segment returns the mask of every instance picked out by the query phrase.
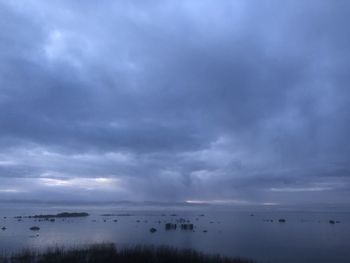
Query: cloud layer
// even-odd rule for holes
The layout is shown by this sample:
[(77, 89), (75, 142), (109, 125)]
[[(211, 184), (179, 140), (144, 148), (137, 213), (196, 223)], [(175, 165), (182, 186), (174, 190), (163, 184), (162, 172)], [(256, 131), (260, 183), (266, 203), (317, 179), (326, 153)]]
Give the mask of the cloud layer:
[(221, 201), (236, 203), (347, 203), (350, 196), (350, 141), (350, 91), (348, 87), (350, 62), (350, 29), (347, 25), (350, 8), (348, 1), (243, 1), (197, 1), (193, 0), (175, 1), (93, 1), (0, 1), (0, 199), (86, 200)]

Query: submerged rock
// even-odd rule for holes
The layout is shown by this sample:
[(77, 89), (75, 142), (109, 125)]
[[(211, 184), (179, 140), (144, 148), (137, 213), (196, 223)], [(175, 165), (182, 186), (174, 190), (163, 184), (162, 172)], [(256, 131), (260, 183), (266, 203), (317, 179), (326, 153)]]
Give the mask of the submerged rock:
[(330, 225), (331, 224), (335, 224), (335, 221), (333, 220), (329, 220)]
[(40, 229), (40, 227), (36, 226), (30, 227), (30, 230), (33, 231), (39, 231)]
[(150, 228), (150, 232), (153, 233), (154, 233), (158, 230), (154, 228)]
[(286, 219), (279, 219), (278, 221), (281, 223), (285, 223), (286, 221)]
[(7, 228), (6, 227), (2, 227), (1, 230), (5, 231)]

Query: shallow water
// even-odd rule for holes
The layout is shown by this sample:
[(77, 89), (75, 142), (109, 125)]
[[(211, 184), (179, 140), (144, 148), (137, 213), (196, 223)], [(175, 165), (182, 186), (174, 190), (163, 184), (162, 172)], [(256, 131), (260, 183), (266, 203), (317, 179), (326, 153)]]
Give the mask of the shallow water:
[[(43, 249), (54, 246), (76, 246), (102, 242), (113, 242), (120, 246), (140, 244), (168, 245), (183, 248), (191, 248), (208, 253), (218, 253), (229, 256), (238, 256), (255, 259), (259, 262), (350, 262), (350, 213), (346, 212), (293, 211), (278, 209), (263, 210), (259, 209), (240, 209), (224, 207), (186, 207), (176, 206), (168, 208), (154, 206), (150, 207), (130, 206), (72, 206), (13, 204), (0, 204), (0, 228), (5, 225), (6, 231), (0, 230), (0, 253), (10, 253), (27, 248)], [(21, 222), (13, 217), (18, 216), (25, 216), (37, 214), (52, 214), (64, 211), (77, 212), (88, 212), (91, 216), (84, 218), (76, 218), (58, 219), (54, 222), (43, 221), (39, 222), (32, 218), (23, 218)], [(194, 231), (175, 230), (166, 231), (164, 226), (166, 222), (176, 222), (180, 217), (191, 221), (196, 226)], [(122, 214), (129, 214), (129, 216), (100, 216), (105, 213)], [(28, 229), (33, 225), (41, 227), (39, 231), (35, 232)], [(340, 221), (340, 224), (329, 224), (330, 219)], [(278, 223), (279, 218), (286, 218), (286, 223)], [(148, 230), (152, 227), (156, 228), (158, 232), (152, 233)], [(265, 222), (266, 219), (273, 219), (273, 222)]]

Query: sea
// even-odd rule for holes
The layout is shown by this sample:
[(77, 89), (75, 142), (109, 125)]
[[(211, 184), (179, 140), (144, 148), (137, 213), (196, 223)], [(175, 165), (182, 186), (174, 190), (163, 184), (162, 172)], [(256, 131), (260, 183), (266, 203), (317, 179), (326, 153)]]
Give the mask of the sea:
[[(28, 249), (43, 251), (49, 248), (70, 248), (86, 246), (98, 243), (114, 243), (117, 247), (125, 247), (137, 245), (168, 246), (184, 249), (188, 248), (209, 254), (219, 254), (223, 256), (247, 258), (263, 263), (304, 263), (321, 262), (350, 263), (350, 212), (349, 208), (325, 207), (297, 207), (267, 206), (261, 207), (175, 204), (151, 204), (147, 203), (135, 204), (130, 203), (102, 204), (90, 204), (6, 202), (0, 202), (0, 255), (8, 255)], [(42, 214), (56, 214), (62, 212), (87, 212), (90, 216), (75, 218), (56, 218), (54, 222), (27, 217)], [(180, 226), (175, 230), (168, 230), (164, 227), (166, 223), (173, 223), (179, 226), (183, 223), (190, 223), (194, 226), (193, 230), (182, 230)], [(32, 226), (37, 226), (41, 229), (37, 231), (29, 230)], [(151, 228), (157, 229), (152, 234)], [(7, 229), (1, 230), (2, 226)]]

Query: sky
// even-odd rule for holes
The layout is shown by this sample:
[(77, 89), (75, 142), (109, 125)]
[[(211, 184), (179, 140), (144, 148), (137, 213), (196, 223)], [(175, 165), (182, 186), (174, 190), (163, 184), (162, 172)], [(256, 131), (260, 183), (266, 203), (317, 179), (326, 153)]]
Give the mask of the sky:
[(350, 204), (350, 38), (350, 0), (314, 0), (302, 1), (288, 0), (117, 0), (85, 1), (51, 0), (0, 0), (0, 200), (24, 200), (145, 201), (235, 204), (239, 205), (310, 204)]

